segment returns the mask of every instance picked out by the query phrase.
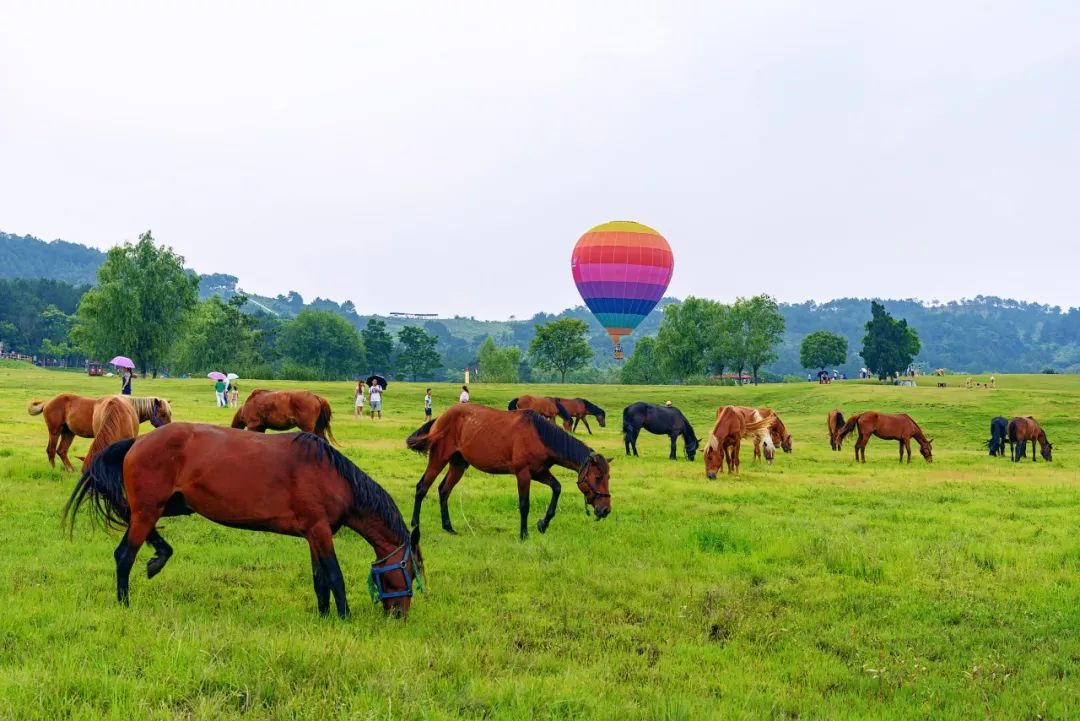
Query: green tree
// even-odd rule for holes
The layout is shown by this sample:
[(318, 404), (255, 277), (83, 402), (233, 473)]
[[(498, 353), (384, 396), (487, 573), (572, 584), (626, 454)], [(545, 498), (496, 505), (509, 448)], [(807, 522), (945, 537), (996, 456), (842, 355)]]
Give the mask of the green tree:
[(361, 373), (366, 364), (364, 346), (359, 333), (348, 321), (338, 314), (328, 311), (305, 309), (294, 319), (285, 323), (281, 328), (278, 343), (283, 363), (295, 370), (310, 368), (322, 379), (342, 379)]
[(872, 300), (871, 307), (872, 319), (865, 324), (866, 333), (863, 339), (863, 347), (861, 355), (870, 370), (882, 380), (901, 373), (908, 367), (921, 350), (921, 345), (917, 332), (908, 326), (906, 319), (896, 320), (887, 312), (882, 304)]
[(805, 336), (800, 346), (800, 362), (805, 369), (823, 369), (827, 366), (836, 366), (844, 364), (847, 358), (848, 342), (846, 338), (830, 331), (819, 330)]
[(129, 355), (144, 374), (150, 369), (155, 373), (162, 365), (188, 313), (197, 303), (198, 277), (184, 270), (184, 259), (166, 246), (156, 246), (151, 233), (147, 230), (134, 245), (129, 243), (110, 249), (98, 273), (98, 285), (84, 295), (78, 307), (76, 324), (72, 330), (73, 343), (89, 356), (103, 358), (120, 353)]
[(188, 317), (174, 347), (172, 367), (174, 371), (195, 373), (216, 370), (224, 372), (235, 371), (246, 377), (260, 361), (256, 344), (255, 319), (241, 311), (242, 302), (235, 301), (241, 296), (232, 296), (226, 304), (217, 296), (212, 296), (207, 300), (198, 304)]
[(644, 337), (635, 343), (633, 352), (620, 370), (620, 381), (625, 384), (656, 384), (663, 378), (657, 347), (657, 340), (652, 337)]
[(552, 370), (560, 374), (561, 382), (565, 383), (566, 373), (582, 367), (595, 355), (587, 342), (588, 323), (579, 319), (564, 318), (547, 323), (535, 325), (536, 333), (529, 346), (529, 353), (533, 361), (533, 365), (539, 368)]
[(745, 362), (752, 372), (754, 385), (757, 384), (760, 367), (777, 361), (778, 355), (775, 348), (780, 344), (785, 328), (785, 321), (775, 300), (768, 295), (762, 294), (751, 298), (738, 300), (735, 305), (735, 311), (745, 330)]
[(435, 336), (427, 333), (421, 328), (414, 326), (406, 326), (399, 331), (400, 350), (396, 360), (397, 364), (404, 369), (411, 379), (415, 381), (422, 377), (429, 377), (434, 370), (442, 366), (436, 347), (438, 340)]
[(382, 372), (389, 368), (394, 344), (392, 336), (386, 331), (386, 325), (384, 321), (374, 318), (370, 318), (366, 326), (361, 332), (369, 366), (372, 371)]
[(517, 346), (498, 347), (491, 337), (487, 336), (480, 346), (477, 353), (479, 372), (479, 378), (482, 382), (499, 383), (519, 383), (519, 371), (521, 364), (521, 352)]
[(717, 325), (721, 311), (718, 302), (689, 296), (683, 303), (668, 305), (664, 310), (664, 316), (658, 331), (655, 352), (664, 379), (679, 381), (691, 376), (704, 375), (709, 369), (710, 348), (715, 341), (710, 330)]

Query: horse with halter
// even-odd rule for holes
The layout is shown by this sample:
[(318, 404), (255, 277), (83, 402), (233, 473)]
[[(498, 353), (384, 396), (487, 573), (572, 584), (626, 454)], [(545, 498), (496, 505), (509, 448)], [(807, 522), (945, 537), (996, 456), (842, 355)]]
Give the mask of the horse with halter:
[(298, 427), (302, 432), (311, 433), (337, 444), (331, 428), (332, 410), (328, 401), (321, 396), (306, 390), (274, 391), (256, 388), (234, 415), (231, 425), (233, 429), (243, 429), (263, 433), (267, 430), (284, 431)]
[(1052, 444), (1048, 442), (1045, 432), (1034, 418), (1030, 417), (1015, 417), (1009, 421), (1007, 428), (1007, 436), (1010, 443), (1015, 449), (1012, 454), (1012, 461), (1017, 462), (1022, 458), (1026, 458), (1027, 444), (1029, 440), (1032, 444), (1032, 461), (1037, 462), (1035, 443), (1039, 444), (1042, 457), (1047, 461), (1052, 461)]
[(704, 454), (707, 479), (714, 479), (727, 462), (729, 474), (739, 475), (741, 442), (743, 438), (752, 437), (756, 447), (764, 443), (766, 450), (766, 458), (771, 459), (774, 451), (770, 430), (772, 423), (772, 417), (764, 417), (755, 409), (732, 406), (725, 406), (718, 409), (716, 422), (711, 432)]
[(396, 504), (386, 491), (323, 438), (307, 433), (260, 435), (207, 424), (175, 423), (148, 435), (115, 443), (96, 456), (75, 486), (63, 514), (70, 528), (82, 504), (89, 498), (91, 511), (108, 525), (127, 529), (115, 552), (118, 602), (128, 605), (130, 571), (144, 541), (154, 547), (155, 555), (147, 561), (147, 578), (153, 578), (165, 565), (174, 551), (155, 527), (161, 517), (197, 514), (229, 527), (272, 532), (306, 538), (309, 548), (319, 614), (327, 614), (332, 593), (339, 616), (349, 616), (344, 582), (332, 538), (343, 525), (353, 529), (371, 545), (376, 557), (369, 578), (369, 591), (386, 611), (406, 615), (411, 603), (413, 581), (424, 576), (418, 528), (410, 535)]
[(700, 443), (690, 423), (679, 409), (673, 406), (664, 406), (642, 402), (636, 402), (626, 407), (623, 412), (623, 432), (626, 455), (638, 455), (636, 442), (642, 428), (654, 434), (670, 436), (670, 460), (676, 460), (676, 438), (681, 435), (684, 441), (684, 448), (687, 459), (693, 462)]
[(519, 499), (520, 538), (527, 538), (531, 481), (537, 481), (550, 487), (553, 494), (545, 515), (536, 526), (541, 533), (545, 532), (556, 512), (562, 486), (550, 471), (553, 466), (560, 466), (577, 472), (577, 486), (584, 498), (587, 513), (591, 505), (598, 521), (611, 512), (611, 499), (609, 489), (610, 461), (534, 411), (506, 411), (470, 404), (453, 406), (436, 419), (429, 421), (407, 438), (408, 449), (428, 455), (428, 464), (416, 487), (412, 525), (419, 527), (421, 504), (431, 485), (446, 466), (450, 467), (438, 488), (443, 529), (455, 534), (449, 515), (447, 499), (470, 465), (490, 474), (508, 474), (516, 476)]
[(830, 444), (833, 451), (841, 451), (841, 442), (837, 440), (837, 435), (846, 423), (841, 409), (833, 409), (827, 415), (827, 423), (829, 432)]
[(606, 415), (604, 410), (584, 398), (552, 398), (552, 400), (563, 407), (573, 419), (573, 424), (571, 428), (564, 422), (563, 426), (565, 430), (576, 432), (579, 423), (583, 422), (589, 434), (593, 434), (587, 420), (587, 415), (593, 415), (601, 428), (606, 427)]
[[(94, 438), (93, 419), (96, 406), (113, 396), (107, 396), (97, 399), (88, 398), (64, 392), (47, 401), (35, 399), (28, 403), (27, 411), (30, 416), (43, 415), (49, 432), (49, 440), (46, 450), (50, 465), (55, 466), (55, 460), (58, 455), (67, 471), (75, 470), (68, 457), (68, 452), (75, 437)], [(169, 423), (172, 419), (171, 407), (168, 401), (162, 398), (122, 396), (130, 403), (137, 414), (140, 423), (148, 421), (156, 427)]]
[(570, 431), (573, 423), (573, 418), (566, 408), (562, 405), (560, 399), (528, 395), (523, 395), (511, 400), (506, 409), (511, 411), (520, 410), (533, 410), (548, 420), (554, 422), (557, 416), (561, 421), (564, 429)]
[[(1004, 417), (999, 416), (992, 419), (990, 427), (991, 435), (990, 439), (986, 443), (990, 456), (1005, 456), (1005, 445), (1008, 439), (1008, 425), (1009, 421)], [(1014, 455), (1011, 447), (1009, 456)]]
[(912, 462), (910, 440), (914, 437), (920, 446), (920, 453), (928, 463), (932, 461), (932, 439), (927, 439), (918, 424), (907, 414), (890, 414), (871, 411), (853, 415), (837, 433), (836, 442), (838, 448), (846, 436), (857, 428), (860, 435), (855, 445), (855, 458), (865, 463), (865, 447), (872, 435), (885, 440), (898, 440), (900, 449), (900, 462), (903, 462), (906, 449), (908, 463)]

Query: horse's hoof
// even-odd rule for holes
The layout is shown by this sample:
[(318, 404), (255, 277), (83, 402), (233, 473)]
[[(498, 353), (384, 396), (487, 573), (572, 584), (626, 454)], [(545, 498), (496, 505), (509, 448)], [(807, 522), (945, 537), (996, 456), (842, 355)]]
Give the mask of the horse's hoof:
[(163, 558), (155, 556), (147, 561), (147, 578), (150, 579), (154, 578), (163, 568), (166, 564), (167, 558)]
[(453, 527), (448, 525), (444, 525), (443, 528), (446, 532), (452, 535), (458, 535), (458, 533)]
[(540, 533), (545, 533), (548, 527), (549, 523), (544, 519), (540, 519), (537, 524), (537, 528)]

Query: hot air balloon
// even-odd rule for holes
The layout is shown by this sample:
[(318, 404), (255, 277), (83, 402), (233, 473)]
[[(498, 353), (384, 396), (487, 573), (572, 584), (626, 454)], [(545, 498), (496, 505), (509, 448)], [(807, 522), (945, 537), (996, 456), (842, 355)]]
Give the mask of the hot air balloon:
[(631, 221), (614, 221), (593, 227), (579, 239), (572, 253), (571, 266), (576, 286), (586, 304), (609, 334), (615, 349), (615, 359), (622, 359), (621, 338), (631, 333), (651, 311), (666, 291), (673, 272), (673, 254), (666, 240), (653, 228)]

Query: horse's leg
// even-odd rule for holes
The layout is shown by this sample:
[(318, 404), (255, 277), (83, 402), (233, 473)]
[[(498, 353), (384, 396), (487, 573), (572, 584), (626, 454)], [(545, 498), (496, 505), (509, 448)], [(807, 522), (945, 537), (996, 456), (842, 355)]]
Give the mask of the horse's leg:
[(581, 419), (576, 417), (575, 416), (571, 430), (572, 432), (576, 433), (577, 428), (579, 423)]
[[(591, 435), (592, 435), (591, 427), (589, 425), (587, 419), (587, 417), (582, 417), (580, 420), (583, 422), (586, 428), (587, 432)], [(577, 424), (575, 421), (575, 429), (576, 431)]]
[(443, 529), (452, 534), (457, 534), (451, 523), (448, 507), (448, 500), (452, 490), (460, 480), (464, 473), (468, 469), (468, 464), (462, 459), (459, 463), (451, 459), (449, 470), (438, 488)]
[(755, 435), (753, 446), (753, 460), (756, 464), (761, 458), (761, 443), (759, 439)]
[(427, 493), (430, 486), (438, 476), (449, 461), (449, 457), (444, 459), (434, 454), (437, 449), (432, 449), (429, 453), (429, 462), (427, 467), (417, 484), (415, 493), (413, 514), (411, 524), (414, 528), (420, 524), (420, 511), (423, 500)]
[(530, 497), (530, 484), (532, 479), (532, 475), (527, 467), (516, 473), (519, 497), (520, 529), (520, 536), (521, 540), (525, 540), (528, 535), (528, 527), (527, 522), (529, 510)]
[[(899, 439), (898, 443), (899, 445), (899, 459), (900, 463), (903, 463), (904, 457), (904, 450), (905, 443), (904, 439)], [(910, 462), (910, 454), (909, 456), (909, 464)]]
[(46, 450), (50, 465), (55, 469), (55, 457), (60, 436), (60, 432), (58, 429), (55, 433), (50, 429), (49, 440)]
[(65, 428), (61, 430), (61, 439), (58, 450), (58, 454), (62, 461), (67, 471), (73, 471), (75, 470), (69, 460), (67, 453), (75, 438), (75, 434), (69, 429)]
[(319, 614), (324, 616), (329, 614), (330, 587), (327, 582), (325, 572), (323, 571), (322, 564), (316, 555), (312, 547), (311, 554), (313, 585), (317, 600), (317, 605)]
[(631, 436), (631, 440), (633, 449), (633, 454), (636, 458), (638, 455), (638, 450), (636, 444), (641, 431), (640, 427), (634, 428)]
[(147, 576), (150, 580), (161, 571), (164, 567), (173, 553), (173, 549), (160, 534), (155, 526), (150, 532), (147, 538), (147, 542), (151, 544), (155, 551), (155, 555), (147, 560)]
[(545, 515), (538, 523), (538, 532), (545, 533), (556, 512), (559, 498), (561, 493), (561, 484), (548, 469), (537, 474), (533, 475), (532, 479), (545, 484), (551, 488), (552, 494), (550, 502)]
[(318, 564), (326, 585), (333, 594), (338, 614), (341, 618), (347, 618), (350, 614), (346, 596), (343, 577), (336, 556), (333, 544), (333, 535), (329, 524), (324, 520), (318, 523), (305, 534), (312, 554)]
[(670, 434), (670, 453), (669, 460), (677, 460), (676, 448), (677, 444), (677, 434)]
[(114, 558), (116, 563), (117, 597), (119, 602), (126, 606), (129, 605), (129, 583), (130, 573), (140, 548), (154, 530), (154, 525), (160, 517), (160, 510), (148, 514), (138, 509), (132, 509), (129, 527), (114, 552)]
[(741, 438), (737, 438), (733, 444), (732, 453), (732, 459), (734, 466), (736, 477), (739, 477), (741, 461), (740, 457), (741, 447)]

